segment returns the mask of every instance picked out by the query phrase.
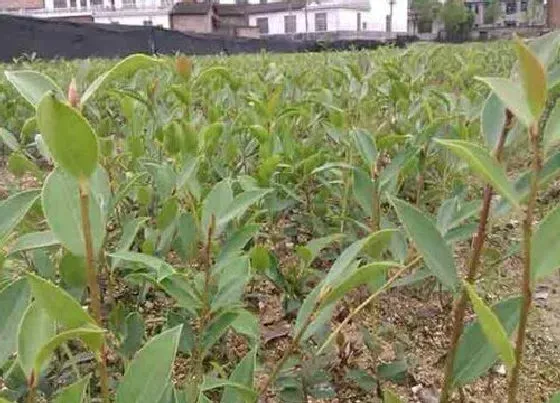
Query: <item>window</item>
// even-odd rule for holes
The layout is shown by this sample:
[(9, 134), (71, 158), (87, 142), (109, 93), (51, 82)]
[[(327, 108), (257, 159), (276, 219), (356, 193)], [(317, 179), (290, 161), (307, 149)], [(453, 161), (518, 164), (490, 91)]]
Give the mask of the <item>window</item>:
[(284, 17), (284, 27), (285, 33), (296, 33), (296, 16), (294, 15), (287, 15), (285, 16)]
[(91, 6), (94, 7), (103, 6), (103, 0), (91, 0), (90, 3)]
[(152, 26), (153, 24), (154, 23), (150, 20), (144, 20), (143, 23), (144, 26)]
[(259, 0), (259, 4), (267, 4), (267, 0)]
[(269, 32), (268, 22), (268, 18), (264, 17), (260, 17), (262, 18), (257, 18), (256, 22), (259, 30), (260, 35), (261, 34), (268, 34)]
[(528, 1), (526, 0), (522, 0), (520, 4), (520, 11), (523, 12), (527, 12), (528, 10)]
[(325, 13), (316, 13), (315, 16), (315, 31), (318, 32), (322, 32), (327, 31), (327, 14)]
[(361, 29), (361, 13), (357, 13), (357, 31), (360, 31)]
[(362, 22), (362, 30), (365, 31), (367, 30), (367, 22)]
[(122, 0), (122, 7), (125, 8), (130, 8), (135, 6), (135, 0)]
[(475, 6), (475, 14), (478, 15), (479, 13), (479, 6), (477, 3)]
[(53, 6), (55, 7), (53, 8), (67, 8), (67, 5), (66, 0), (54, 0)]
[(515, 2), (508, 2), (506, 5), (506, 14), (510, 15), (513, 14), (517, 13), (517, 3)]
[(80, 7), (82, 8), (86, 8), (87, 6), (87, 1), (85, 0), (80, 0)]

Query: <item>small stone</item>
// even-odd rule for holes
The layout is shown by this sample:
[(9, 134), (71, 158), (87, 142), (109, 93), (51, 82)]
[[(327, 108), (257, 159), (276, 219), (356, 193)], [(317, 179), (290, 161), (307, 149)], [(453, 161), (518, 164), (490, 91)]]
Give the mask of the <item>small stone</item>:
[(145, 308), (148, 309), (148, 310), (153, 308), (154, 307), (154, 303), (150, 301), (146, 301), (145, 304)]
[(286, 244), (285, 244), (287, 249), (293, 249), (294, 247), (294, 243), (292, 242), (286, 242)]
[(500, 375), (505, 376), (507, 372), (504, 364), (501, 364), (496, 367), (495, 368), (494, 372)]

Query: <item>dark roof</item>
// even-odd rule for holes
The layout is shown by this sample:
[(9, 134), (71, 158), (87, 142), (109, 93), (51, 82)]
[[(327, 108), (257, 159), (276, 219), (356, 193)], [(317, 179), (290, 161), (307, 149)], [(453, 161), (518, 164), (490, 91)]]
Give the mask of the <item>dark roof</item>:
[(217, 15), (229, 16), (266, 13), (283, 12), (305, 8), (305, 1), (299, 0), (293, 0), (291, 3), (287, 2), (278, 2), (263, 4), (242, 4), (238, 5), (228, 4), (217, 4), (213, 5), (207, 2), (203, 3), (178, 3), (173, 6), (171, 13), (176, 15), (180, 14), (197, 15), (208, 14), (213, 6)]

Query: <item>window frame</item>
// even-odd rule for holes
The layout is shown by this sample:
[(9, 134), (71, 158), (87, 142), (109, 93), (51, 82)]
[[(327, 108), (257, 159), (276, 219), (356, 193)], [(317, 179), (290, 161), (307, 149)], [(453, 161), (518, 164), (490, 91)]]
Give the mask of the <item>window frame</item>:
[[(297, 18), (295, 14), (289, 14), (284, 16), (284, 32), (287, 34), (292, 34), (297, 33)], [(294, 28), (291, 30), (287, 29), (292, 27)]]
[[(314, 14), (315, 32), (327, 32), (328, 30), (328, 14), (325, 12), (317, 12)], [(319, 29), (317, 28), (321, 25), (318, 23), (319, 19), (320, 18), (324, 18), (324, 29)], [(322, 25), (321, 28), (323, 28)]]

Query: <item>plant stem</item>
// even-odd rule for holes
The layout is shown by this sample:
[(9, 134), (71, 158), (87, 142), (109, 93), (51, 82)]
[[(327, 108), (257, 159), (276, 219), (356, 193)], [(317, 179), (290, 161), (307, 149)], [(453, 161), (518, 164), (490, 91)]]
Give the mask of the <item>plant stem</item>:
[(371, 302), (392, 285), (400, 276), (411, 268), (415, 266), (422, 258), (421, 256), (416, 256), (410, 263), (403, 267), (394, 275), (381, 287), (374, 293), (368, 297), (365, 301), (352, 311), (336, 329), (330, 334), (328, 338), (323, 344), (317, 352), (316, 355), (321, 354), (328, 345), (333, 341), (336, 336), (353, 318), (355, 316), (371, 303)]
[(419, 155), (418, 167), (419, 171), (417, 178), (416, 199), (416, 206), (420, 206), (425, 183), (425, 169), (426, 151), (426, 147), (423, 147), (420, 152)]
[[(102, 327), (101, 303), (99, 285), (95, 265), (91, 227), (89, 212), (89, 182), (86, 180), (80, 180), (79, 187), (80, 206), (82, 226), (82, 231), (85, 244), (86, 254), (87, 278), (90, 297), (90, 309), (98, 325)], [(102, 342), (98, 363), (101, 391), (103, 401), (108, 402), (109, 398), (108, 375), (106, 361), (106, 355), (105, 344)]]
[[(459, 341), (464, 329), (464, 319), (468, 298), (467, 292), (464, 288), (453, 310), (453, 326), (449, 350), (447, 354), (441, 398), (441, 403), (447, 403), (451, 399), (453, 391), (453, 371), (455, 359)], [(493, 190), (491, 185), (485, 185), (484, 192), (477, 233), (473, 235), (471, 253), (468, 264), (467, 282), (472, 285), (475, 280), (486, 235), (486, 228), (488, 221)], [(511, 125), (512, 116), (508, 110), (506, 121), (494, 150), (495, 156), (500, 162), (505, 141)]]
[(523, 274), (521, 287), (523, 300), (521, 311), (516, 343), (515, 356), (515, 364), (513, 368), (508, 388), (508, 403), (517, 403), (517, 394), (519, 381), (519, 377), (522, 365), (528, 317), (532, 301), (531, 268), (531, 242), (533, 226), (533, 217), (537, 198), (538, 188), (538, 178), (541, 168), (541, 160), (539, 138), (539, 129), (537, 124), (533, 124), (529, 130), (529, 138), (533, 154), (532, 165), (533, 172), (531, 180), (531, 186), (523, 223)]
[(203, 361), (203, 353), (201, 343), (202, 333), (206, 326), (211, 311), (210, 300), (211, 261), (212, 245), (212, 239), (216, 222), (215, 215), (212, 215), (207, 234), (206, 244), (205, 244), (202, 255), (202, 268), (204, 271), (204, 285), (202, 299), (203, 304), (200, 316), (197, 347), (193, 356), (194, 360), (194, 379), (196, 384), (199, 384), (202, 380), (204, 372)]
[(36, 391), (35, 386), (30, 386), (25, 398), (25, 403), (35, 403), (36, 401)]
[(298, 331), (285, 351), (281, 359), (277, 363), (273, 369), (270, 375), (264, 383), (260, 389), (259, 395), (262, 396), (268, 389), (270, 385), (274, 382), (285, 363), (289, 357), (299, 344), (308, 327), (313, 321), (318, 310), (321, 305), (321, 298), (319, 297), (316, 302), (312, 311), (308, 316), (299, 331)]

